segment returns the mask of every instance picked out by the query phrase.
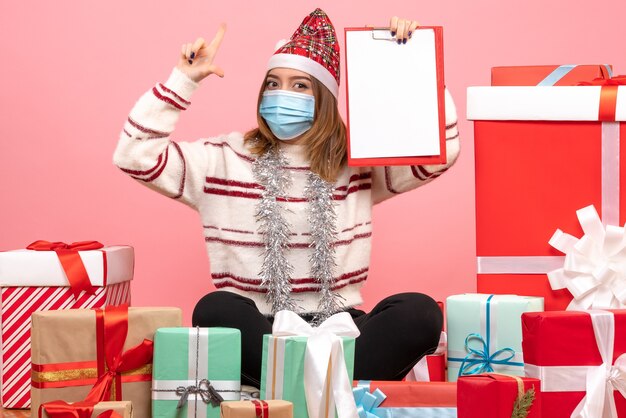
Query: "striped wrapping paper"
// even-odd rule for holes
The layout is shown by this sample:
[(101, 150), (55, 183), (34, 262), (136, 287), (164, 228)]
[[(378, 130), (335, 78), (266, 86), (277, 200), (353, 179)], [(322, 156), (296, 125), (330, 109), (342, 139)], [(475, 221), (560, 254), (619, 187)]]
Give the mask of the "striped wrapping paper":
[[(13, 253), (22, 258), (22, 253), (9, 251), (1, 254), (2, 268), (0, 268), (0, 307), (1, 321), (0, 328), (1, 344), (1, 399), (3, 408), (30, 408), (30, 383), (31, 343), (30, 339), (31, 315), (34, 311), (88, 308), (97, 308), (109, 305), (130, 304), (131, 298), (130, 288), (133, 271), (133, 247), (117, 247), (114, 251), (100, 257), (101, 270), (100, 277), (94, 277), (91, 283), (97, 286), (94, 296), (83, 293), (76, 300), (68, 286), (36, 286), (31, 282), (32, 278), (17, 277), (11, 281), (4, 277), (9, 269)], [(88, 271), (93, 270), (81, 253)], [(18, 286), (23, 283), (29, 286)], [(37, 256), (45, 252), (38, 252)], [(52, 276), (59, 272), (53, 272)]]

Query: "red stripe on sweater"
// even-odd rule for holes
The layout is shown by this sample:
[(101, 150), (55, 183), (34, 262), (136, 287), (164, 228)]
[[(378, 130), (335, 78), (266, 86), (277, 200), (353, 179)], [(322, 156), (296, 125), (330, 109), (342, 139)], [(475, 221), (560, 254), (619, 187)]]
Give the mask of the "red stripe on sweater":
[(392, 185), (391, 178), (391, 176), (389, 172), (389, 167), (385, 165), (384, 170), (384, 174), (386, 187), (388, 191), (395, 194), (399, 194), (400, 192), (394, 189)]
[(371, 183), (366, 183), (364, 184), (356, 185), (351, 187), (345, 194), (339, 195), (333, 195), (333, 199), (336, 200), (345, 200), (347, 196), (355, 192), (362, 190), (367, 190), (371, 189)]
[[(230, 287), (244, 291), (249, 291), (259, 293), (267, 293), (266, 289), (259, 287), (251, 285), (245, 285), (237, 284), (230, 282), (225, 281), (218, 283), (214, 283), (214, 285), (217, 289)], [(365, 275), (334, 285), (331, 288), (331, 290), (335, 291), (343, 288), (349, 285), (356, 284), (362, 282), (366, 280), (368, 276), (366, 273)], [(317, 292), (321, 289), (321, 285), (316, 286), (302, 287), (292, 288), (291, 293)]]
[[(205, 237), (205, 242), (215, 242), (227, 245), (239, 247), (264, 247), (266, 243), (262, 242), (252, 241), (254, 242), (246, 241), (240, 241), (224, 239), (219, 237)], [(367, 233), (357, 234), (350, 239), (340, 240), (334, 242), (334, 246), (348, 245), (349, 244), (356, 240), (371, 237), (372, 233), (368, 231)], [(288, 243), (287, 248), (304, 249), (308, 248), (312, 245), (309, 243)]]
[(259, 189), (264, 189), (264, 187), (257, 183), (243, 182), (232, 180), (213, 177), (206, 177), (205, 181), (208, 183), (224, 185), (231, 186), (246, 188)]
[(128, 121), (132, 126), (141, 131), (145, 133), (149, 133), (162, 136), (163, 137), (169, 136), (169, 133), (164, 132), (151, 129), (145, 127), (141, 125), (129, 117)]
[(147, 170), (133, 170), (120, 167), (119, 168), (125, 173), (137, 176), (144, 175), (149, 175), (159, 167), (162, 161), (163, 155), (163, 151), (158, 157), (155, 165), (151, 168)]
[(183, 196), (186, 178), (186, 163), (184, 155), (181, 148), (180, 147), (176, 142), (172, 142), (170, 143), (174, 146), (178, 153), (180, 157), (182, 166), (182, 173), (181, 180), (178, 193), (177, 195), (172, 197), (173, 199), (177, 199)]
[[(235, 190), (228, 190), (208, 187), (204, 186), (204, 193), (218, 195), (235, 197), (253, 199), (261, 199), (261, 194)], [(351, 187), (345, 194), (339, 195), (333, 195), (333, 200), (339, 201), (344, 200), (351, 194), (363, 190), (368, 190), (372, 188), (370, 183), (360, 185)], [(281, 202), (300, 203), (308, 202), (308, 198), (292, 197), (277, 197), (276, 200)]]
[(138, 180), (145, 182), (150, 182), (154, 180), (160, 176), (167, 164), (168, 159), (169, 147), (169, 146), (165, 149), (164, 153), (164, 157), (163, 162), (160, 167), (153, 175), (146, 179), (136, 176), (131, 174), (131, 177)]
[[(213, 273), (211, 277), (215, 280), (226, 279), (231, 279), (240, 283), (245, 284), (261, 285), (261, 278), (246, 278), (227, 272)], [(350, 279), (368, 272), (368, 267), (366, 267), (361, 269), (343, 274), (340, 276), (334, 279), (334, 283)], [(318, 279), (309, 277), (305, 278), (299, 278), (291, 279), (289, 283), (297, 285), (301, 284), (318, 283)]]
[(425, 181), (426, 179), (427, 178), (423, 178), (417, 170), (416, 166), (411, 166), (411, 170), (414, 177), (419, 179), (420, 180)]
[(128, 137), (132, 137), (132, 135), (125, 129), (123, 129), (123, 133), (125, 133)]
[(255, 234), (255, 232), (253, 231), (249, 231), (241, 230), (226, 228), (221, 228), (221, 230), (229, 232), (241, 233), (246, 234)]
[[(206, 141), (203, 145), (209, 145), (217, 147), (222, 147), (226, 146), (228, 148), (239, 157), (244, 160), (251, 163), (255, 161), (255, 159), (249, 156), (240, 153), (234, 149), (232, 147), (229, 143), (225, 142), (217, 143)], [(294, 166), (281, 167), (288, 170), (299, 171), (306, 171), (310, 170), (310, 167), (306, 166), (307, 167), (301, 166), (300, 167)]]
[(345, 185), (335, 188), (336, 191), (342, 191), (347, 190), (351, 183), (361, 180), (368, 179), (372, 178), (371, 177), (371, 172), (365, 172), (367, 173), (362, 173), (353, 175), (349, 178), (348, 183), (349, 184)]
[[(237, 197), (243, 198), (256, 199), (261, 199), (261, 194), (256, 193), (252, 193), (234, 190), (227, 190), (214, 188), (204, 187), (204, 193), (209, 194)], [(305, 198), (287, 197), (288, 198), (278, 197), (277, 196), (276, 200), (282, 202), (302, 203), (309, 201)]]
[(159, 83), (159, 87), (164, 91), (168, 93), (173, 95), (173, 96), (184, 104), (188, 106), (192, 103), (188, 101), (183, 98), (175, 92), (172, 90), (168, 88), (161, 83)]
[(152, 91), (155, 96), (160, 100), (178, 109), (182, 110), (186, 110), (186, 108), (182, 106), (172, 99), (166, 96), (164, 96), (158, 91), (156, 87), (153, 87)]
[(446, 141), (452, 140), (457, 138), (459, 137), (459, 133), (457, 131), (457, 134), (451, 137), (446, 137)]
[(457, 126), (458, 121), (456, 121), (448, 125), (446, 125), (445, 129), (448, 130), (453, 128)]

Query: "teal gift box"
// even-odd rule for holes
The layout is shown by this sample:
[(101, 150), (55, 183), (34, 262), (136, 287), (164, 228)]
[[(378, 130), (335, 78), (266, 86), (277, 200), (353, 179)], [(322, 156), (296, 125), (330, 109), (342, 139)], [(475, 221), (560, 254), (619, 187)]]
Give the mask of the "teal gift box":
[(152, 388), (152, 418), (172, 418), (195, 417), (220, 418), (220, 409), (216, 393), (225, 400), (240, 400), (241, 338), (239, 329), (223, 328), (184, 328), (161, 328), (156, 331), (154, 345), (153, 379)]
[(542, 297), (533, 297), (510, 295), (468, 294), (448, 296), (446, 306), (448, 341), (448, 381), (456, 381), (460, 373), (466, 375), (488, 372), (494, 372), (523, 376), (524, 370), (522, 343), (521, 314), (525, 312), (544, 311), (544, 301)]
[[(279, 399), (293, 402), (293, 417), (304, 418), (308, 417), (305, 393), (304, 368), (306, 350), (308, 337), (300, 336), (291, 336), (277, 337), (269, 335), (264, 335), (260, 397), (265, 400)], [(343, 348), (344, 358), (350, 381), (353, 381), (355, 339), (351, 337), (341, 337)], [(334, 410), (329, 417), (335, 417)]]

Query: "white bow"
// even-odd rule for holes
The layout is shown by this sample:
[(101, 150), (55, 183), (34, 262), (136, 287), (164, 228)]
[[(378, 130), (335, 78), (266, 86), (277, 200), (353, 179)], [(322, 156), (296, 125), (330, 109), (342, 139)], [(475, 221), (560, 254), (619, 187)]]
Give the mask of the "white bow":
[(597, 344), (602, 360), (602, 364), (598, 366), (590, 366), (587, 371), (586, 384), (586, 395), (571, 414), (571, 418), (618, 418), (613, 392), (617, 390), (626, 398), (626, 353), (621, 355), (613, 366), (612, 361), (614, 352), (615, 324), (613, 312), (601, 311), (589, 311)]
[(335, 405), (339, 418), (353, 418), (358, 416), (356, 405), (352, 391), (352, 386), (344, 359), (342, 336), (357, 338), (361, 334), (349, 314), (344, 312), (333, 315), (326, 320), (318, 327), (313, 327), (293, 312), (284, 310), (277, 313), (273, 325), (273, 336), (308, 336), (304, 367), (305, 393), (309, 418), (329, 418), (334, 417)]
[(557, 290), (566, 288), (570, 291), (574, 298), (567, 309), (572, 310), (626, 308), (626, 236), (624, 228), (612, 225), (604, 227), (593, 205), (577, 210), (577, 216), (584, 232), (584, 236), (580, 240), (559, 230), (555, 232), (549, 242), (551, 246), (566, 254), (564, 267), (549, 272), (548, 276), (552, 289)]

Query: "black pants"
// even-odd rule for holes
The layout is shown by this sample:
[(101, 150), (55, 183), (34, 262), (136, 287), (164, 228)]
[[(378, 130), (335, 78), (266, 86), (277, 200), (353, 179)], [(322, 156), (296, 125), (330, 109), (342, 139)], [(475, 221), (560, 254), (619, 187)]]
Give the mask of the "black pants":
[[(388, 297), (382, 301), (368, 314), (356, 309), (348, 309), (361, 333), (356, 340), (354, 378), (358, 380), (401, 380), (423, 355), (431, 353), (436, 349), (443, 323), (441, 310), (434, 300), (428, 296), (417, 293), (403, 293)], [(251, 299), (226, 291), (215, 291), (202, 298), (195, 307), (192, 319), (193, 326), (208, 327), (228, 327), (240, 329), (242, 337), (242, 384), (260, 387), (262, 354), (262, 338), (264, 334), (271, 334), (273, 317), (269, 318), (261, 314)], [(307, 321), (310, 317), (302, 316)]]

